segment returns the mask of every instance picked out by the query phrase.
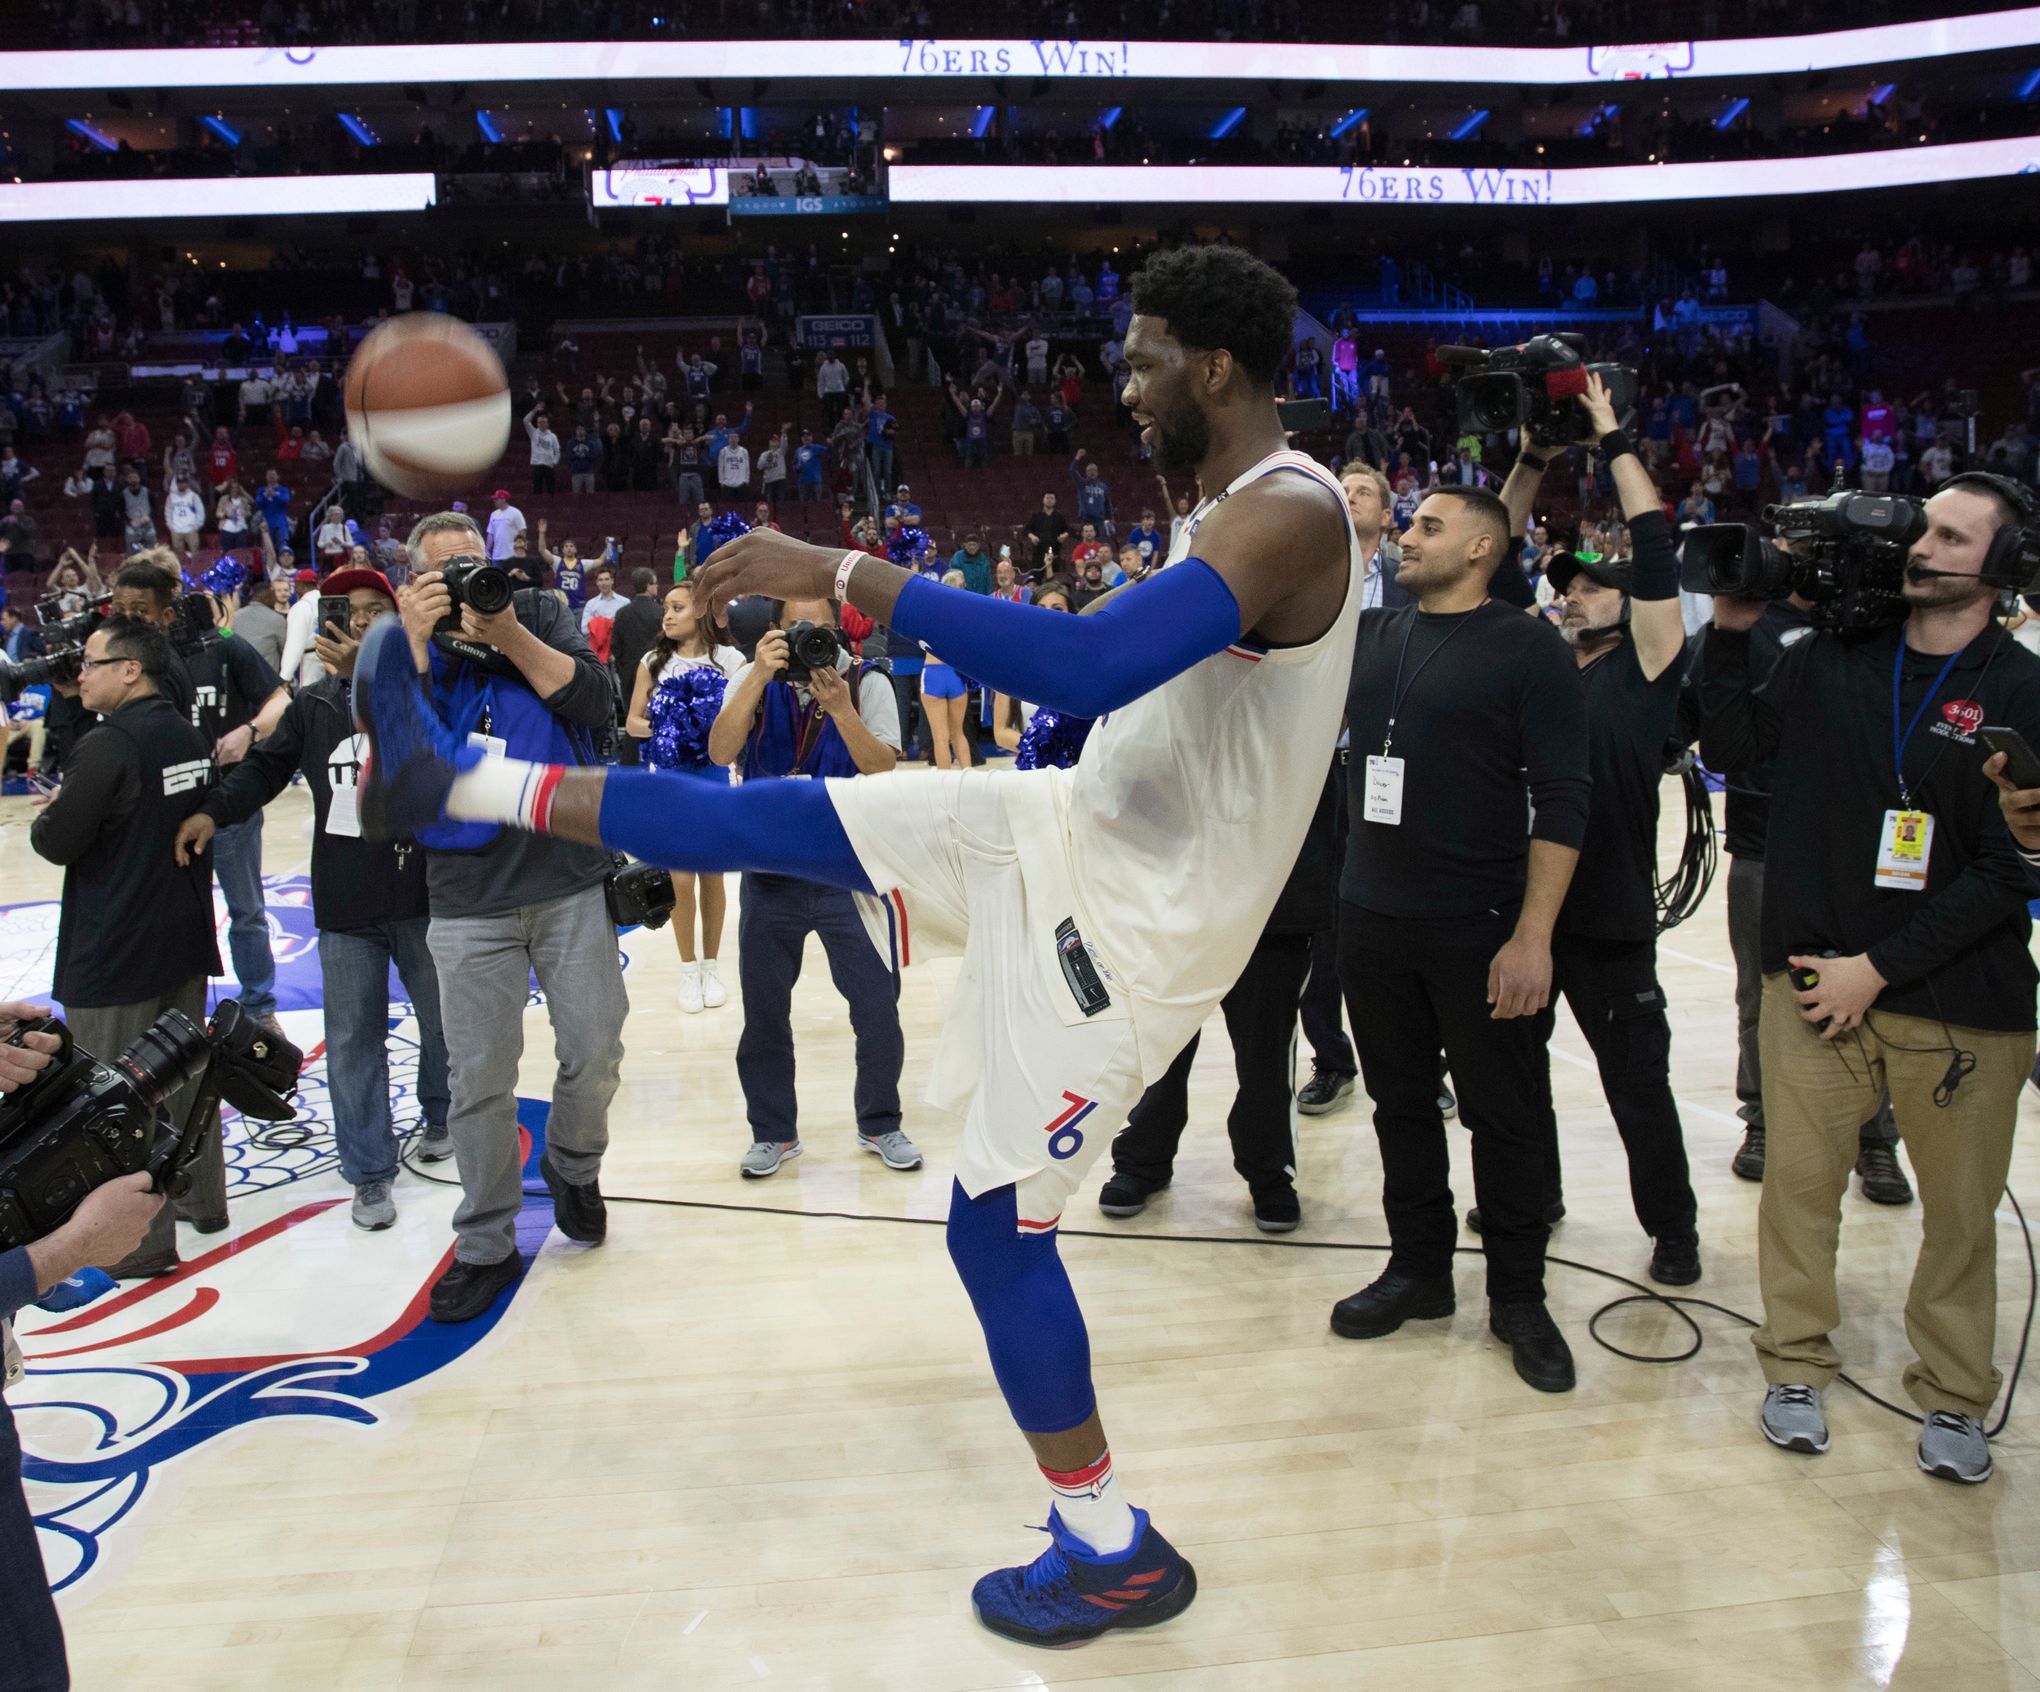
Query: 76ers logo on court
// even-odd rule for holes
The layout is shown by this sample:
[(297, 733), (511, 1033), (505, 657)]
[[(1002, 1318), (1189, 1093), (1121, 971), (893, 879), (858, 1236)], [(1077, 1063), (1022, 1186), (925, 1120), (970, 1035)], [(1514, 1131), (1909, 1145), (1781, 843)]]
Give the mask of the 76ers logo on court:
[(1084, 1136), (1079, 1125), (1097, 1108), (1097, 1103), (1065, 1090), (1061, 1095), (1069, 1106), (1046, 1126), (1047, 1150), (1052, 1158), (1063, 1161), (1074, 1156), (1084, 1145)]

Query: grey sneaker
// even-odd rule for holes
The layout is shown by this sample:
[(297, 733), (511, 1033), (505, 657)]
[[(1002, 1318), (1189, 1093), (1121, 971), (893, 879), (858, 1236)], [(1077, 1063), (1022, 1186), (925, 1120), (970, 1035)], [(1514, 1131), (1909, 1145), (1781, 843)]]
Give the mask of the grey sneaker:
[(1994, 1465), (1981, 1420), (1967, 1415), (1945, 1411), (1933, 1411), (1926, 1417), (1917, 1446), (1918, 1468), (1931, 1476), (1967, 1484), (1982, 1484), (1992, 1476)]
[(454, 1153), (449, 1130), (445, 1124), (427, 1124), (415, 1141), (417, 1161), (424, 1163), (437, 1163), (452, 1157)]
[(390, 1183), (383, 1181), (370, 1181), (357, 1186), (351, 1209), (351, 1218), (354, 1225), (366, 1230), (375, 1231), (389, 1228), (396, 1221), (397, 1212), (391, 1196)]
[(1830, 1438), (1824, 1416), (1821, 1390), (1802, 1384), (1771, 1385), (1767, 1390), (1760, 1415), (1760, 1428), (1769, 1442), (1783, 1449), (1809, 1454), (1821, 1454), (1829, 1450)]
[(740, 1172), (746, 1178), (762, 1178), (774, 1174), (784, 1162), (801, 1155), (803, 1149), (800, 1141), (796, 1139), (789, 1142), (754, 1142), (740, 1160)]
[(859, 1146), (880, 1156), (888, 1168), (901, 1171), (911, 1170), (921, 1166), (923, 1159), (918, 1149), (902, 1131), (896, 1129), (877, 1136), (859, 1134), (857, 1138)]

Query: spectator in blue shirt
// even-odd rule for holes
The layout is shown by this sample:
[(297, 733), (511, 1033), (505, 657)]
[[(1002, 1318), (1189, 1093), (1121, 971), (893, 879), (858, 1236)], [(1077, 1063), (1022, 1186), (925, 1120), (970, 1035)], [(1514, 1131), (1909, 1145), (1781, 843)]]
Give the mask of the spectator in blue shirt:
[(596, 489), (596, 477), (601, 465), (602, 454), (601, 443), (584, 424), (577, 424), (572, 437), (564, 445), (564, 457), (569, 473), (571, 490), (575, 493), (593, 493)]
[(867, 460), (877, 484), (882, 487), (891, 481), (893, 473), (897, 419), (889, 412), (887, 396), (883, 391), (872, 396), (865, 426)]
[(1754, 501), (1760, 486), (1762, 477), (1762, 461), (1754, 445), (1744, 441), (1739, 445), (1732, 462), (1733, 485), (1744, 504)]
[(993, 589), (993, 575), (991, 562), (983, 547), (981, 537), (973, 532), (964, 537), (962, 547), (950, 556), (949, 569), (962, 573), (965, 587), (971, 592), (988, 596)]
[(915, 526), (922, 522), (923, 508), (912, 499), (909, 485), (900, 482), (896, 488), (894, 501), (885, 508), (883, 515), (896, 518), (902, 525)]
[(1054, 454), (1071, 451), (1070, 431), (1072, 415), (1057, 389), (1051, 388), (1043, 410), (1046, 438), (1046, 450)]
[(1125, 542), (1138, 550), (1145, 562), (1158, 562), (1166, 556), (1168, 544), (1164, 536), (1155, 526), (1155, 513), (1151, 507), (1143, 507), (1138, 524), (1128, 531)]
[(265, 485), (256, 492), (253, 503), (259, 516), (269, 529), (279, 550), (288, 541), (291, 521), (289, 511), (292, 495), (290, 489), (281, 483), (277, 471), (273, 467), (265, 473)]
[(737, 441), (748, 431), (754, 408), (752, 402), (747, 401), (740, 422), (732, 429), (725, 413), (716, 413), (714, 420), (714, 426), (703, 439), (710, 463), (715, 463), (725, 448)]
[(1098, 464), (1080, 451), (1071, 466), (1071, 473), (1077, 484), (1076, 515), (1079, 523), (1089, 522), (1095, 525), (1101, 535), (1109, 538), (1115, 534), (1112, 497), (1109, 486), (1103, 479)]
[(1855, 419), (1853, 410), (1838, 392), (1831, 396), (1823, 416), (1823, 427), (1827, 455), (1830, 460), (1846, 467), (1851, 461), (1852, 440)]
[(803, 430), (793, 456), (798, 497), (802, 502), (825, 498), (825, 466), (829, 451), (826, 444), (814, 442), (810, 431)]

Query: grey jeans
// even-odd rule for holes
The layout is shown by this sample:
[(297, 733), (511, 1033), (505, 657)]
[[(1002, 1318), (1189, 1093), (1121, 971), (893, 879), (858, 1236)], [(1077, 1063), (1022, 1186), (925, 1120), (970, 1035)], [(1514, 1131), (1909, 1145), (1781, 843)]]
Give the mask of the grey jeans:
[[(116, 1277), (175, 1264), (178, 1254), (174, 1222), (178, 1219), (202, 1221), (226, 1217), (228, 1209), (220, 1116), (216, 1109), (201, 1130), (204, 1144), (189, 1170), (189, 1187), (183, 1198), (159, 1209), (141, 1245), (111, 1271)], [(103, 1061), (112, 1061), (165, 1011), (177, 1008), (202, 1028), (206, 1021), (207, 978), (200, 975), (161, 997), (125, 1005), (101, 1007), (65, 1006), (64, 1017), (76, 1043)], [(181, 1127), (197, 1094), (196, 1076), (175, 1092), (167, 1103), (170, 1116)]]
[(620, 1081), (623, 1024), (629, 1011), (614, 930), (600, 884), (572, 894), (487, 917), (431, 917), (429, 943), (438, 975), (452, 1095), (448, 1124), (464, 1195), (454, 1217), (457, 1259), (477, 1265), (499, 1262), (516, 1250), (515, 1232), (523, 1191), (515, 1090), (524, 1043), (523, 1017), (532, 974), (545, 996), (559, 1065), (545, 1134), (554, 1169), (575, 1185), (596, 1179), (608, 1140), (607, 1110)]
[[(1764, 878), (1764, 859), (1731, 855), (1727, 888), (1728, 931), (1735, 965), (1738, 1049), (1737, 1086), (1740, 1116), (1751, 1129), (1765, 1129), (1758, 1027), (1763, 986), (1760, 923)], [(1888, 1096), (1874, 1117), (1860, 1128), (1859, 1145), (1896, 1144), (1898, 1136)]]

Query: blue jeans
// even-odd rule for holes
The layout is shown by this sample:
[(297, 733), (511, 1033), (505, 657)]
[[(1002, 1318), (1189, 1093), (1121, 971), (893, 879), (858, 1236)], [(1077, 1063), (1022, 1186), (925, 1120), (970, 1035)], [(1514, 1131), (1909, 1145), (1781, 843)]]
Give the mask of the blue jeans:
[(447, 1055), (441, 1020), (438, 978), (426, 937), (430, 919), (418, 917), (381, 924), (360, 932), (321, 931), (318, 945), (324, 992), (329, 1085), (341, 1171), (351, 1185), (394, 1180), (399, 1163), (388, 1085), (389, 971), (393, 960), (420, 1024), (420, 1052), (417, 1091), (426, 1125), (445, 1124), (450, 1102)]
[(258, 812), (245, 822), (216, 830), (212, 843), (215, 873), (229, 911), (229, 948), (244, 1010), (256, 1018), (275, 1015), (275, 970), (261, 882), (262, 842), (262, 813)]
[(890, 441), (878, 441), (867, 444), (866, 455), (883, 503), (890, 497), (894, 490), (891, 484), (895, 460), (895, 447)]
[(65, 1692), (71, 1686), (59, 1616), (47, 1582), (33, 1522), (21, 1484), (21, 1453), (10, 1411), (0, 1401), (0, 1692)]
[(835, 986), (847, 1002), (855, 1040), (854, 1106), (858, 1133), (874, 1137), (899, 1128), (902, 1115), (898, 1087), (905, 1053), (897, 1006), (900, 980), (874, 945), (848, 891), (797, 878), (747, 871), (743, 877), (739, 918), (739, 975), (745, 1021), (737, 1052), (738, 1072), (755, 1141), (787, 1143), (797, 1139), (794, 1047), (790, 997), (801, 970), (807, 935), (820, 936)]

